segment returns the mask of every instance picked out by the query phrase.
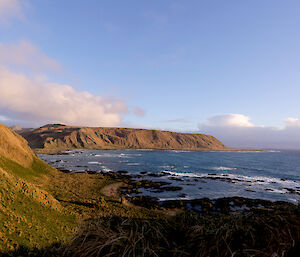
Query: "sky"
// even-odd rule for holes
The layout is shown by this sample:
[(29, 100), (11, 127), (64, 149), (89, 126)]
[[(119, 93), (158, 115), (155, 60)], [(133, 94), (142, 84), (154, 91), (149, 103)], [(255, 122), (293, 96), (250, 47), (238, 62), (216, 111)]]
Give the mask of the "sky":
[(0, 0), (0, 122), (10, 126), (16, 124), (28, 127), (35, 127), (50, 123), (60, 123), (85, 126), (135, 127), (212, 134), (229, 146), (235, 147), (288, 148), (300, 150), (300, 1), (296, 0), (140, 0), (85, 0)]

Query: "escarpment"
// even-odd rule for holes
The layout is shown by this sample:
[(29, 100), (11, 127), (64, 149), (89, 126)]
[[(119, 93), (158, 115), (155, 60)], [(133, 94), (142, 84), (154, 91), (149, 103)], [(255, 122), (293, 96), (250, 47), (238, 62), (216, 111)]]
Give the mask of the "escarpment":
[(149, 149), (174, 150), (224, 150), (228, 149), (225, 145), (214, 137), (209, 135), (200, 134), (180, 133), (166, 131), (128, 128), (86, 127), (80, 127), (68, 126), (57, 124), (50, 124), (45, 126), (35, 129), (21, 131), (20, 134), (28, 141), (30, 146), (35, 149), (43, 149), (48, 150), (55, 149), (59, 150), (68, 149)]

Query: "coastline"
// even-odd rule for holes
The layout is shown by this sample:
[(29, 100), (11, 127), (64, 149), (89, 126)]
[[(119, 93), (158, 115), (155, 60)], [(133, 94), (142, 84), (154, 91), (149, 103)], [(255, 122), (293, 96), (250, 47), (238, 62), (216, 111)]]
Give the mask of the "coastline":
[[(299, 206), (299, 203), (295, 203), (283, 201), (274, 201), (256, 198), (251, 198), (236, 196), (230, 197), (212, 198), (202, 197), (204, 198), (182, 199), (179, 198), (175, 199), (162, 199), (141, 194), (137, 196), (131, 196), (131, 194), (141, 190), (146, 187), (153, 187), (158, 189), (162, 189), (164, 185), (163, 183), (148, 179), (143, 181), (144, 182), (134, 180), (131, 176), (126, 174), (126, 172), (110, 172), (106, 173), (102, 173), (103, 176), (107, 176), (111, 179), (115, 179), (117, 181), (123, 181), (114, 184), (118, 188), (113, 190), (119, 194), (114, 193), (114, 196), (119, 198), (126, 197), (127, 201), (136, 206), (139, 206), (147, 208), (160, 210), (161, 208), (172, 209), (179, 209), (187, 211), (193, 211), (199, 214), (204, 215), (238, 214), (245, 214), (253, 210), (266, 209), (287, 208)], [(171, 186), (167, 190), (174, 190)]]
[[(122, 179), (122, 176), (109, 175), (110, 178), (115, 177), (116, 181), (103, 187), (100, 192), (107, 197), (111, 197), (120, 201), (120, 203), (126, 206), (135, 207), (135, 208), (140, 207), (162, 212), (164, 214), (173, 216), (185, 211), (191, 211), (201, 215), (236, 215), (240, 214), (245, 215), (253, 211), (262, 210), (275, 210), (282, 209), (280, 210), (297, 208), (297, 204), (280, 201), (271, 201), (260, 199), (255, 199), (236, 196), (234, 197), (227, 197), (212, 199), (207, 198), (185, 199), (168, 199), (164, 200), (142, 195), (137, 197), (130, 197), (127, 193), (131, 183), (128, 183), (128, 178)], [(116, 182), (120, 180), (126, 180), (126, 182)]]
[[(115, 256), (122, 256), (129, 249), (138, 256), (147, 244), (149, 251), (155, 251), (160, 256), (173, 256), (174, 246), (184, 252), (186, 256), (231, 256), (233, 252), (239, 253), (239, 256), (248, 256), (248, 249), (252, 249), (270, 256), (275, 252), (281, 253), (285, 251), (285, 257), (293, 257), (299, 246), (300, 210), (299, 205), (295, 205), (285, 202), (275, 202), (249, 199), (236, 197), (213, 200), (208, 198), (189, 200), (174, 200), (161, 202), (149, 197), (128, 197), (127, 189), (137, 190), (135, 181), (124, 171), (99, 173), (87, 171), (79, 173), (65, 172), (54, 170), (40, 181), (40, 185), (53, 195), (66, 210), (76, 215), (79, 227), (72, 236), (71, 240), (56, 243), (45, 248), (22, 248), (8, 252), (12, 256), (25, 256), (33, 253), (37, 256), (54, 256), (79, 256), (88, 252), (91, 256), (108, 254), (114, 252)], [(154, 183), (153, 186), (160, 186), (154, 181), (147, 180), (147, 183)], [(267, 228), (264, 224), (268, 224)]]
[(103, 148), (57, 148), (53, 149), (45, 148), (35, 148), (31, 150), (33, 150), (35, 154), (45, 154), (54, 155), (58, 154), (58, 155), (62, 154), (62, 155), (69, 151), (73, 151), (94, 150), (102, 150), (106, 151), (115, 150), (132, 150), (151, 151), (180, 151), (187, 152), (191, 151), (200, 152), (266, 152), (271, 151), (273, 150), (255, 149), (241, 149), (237, 148), (219, 149), (188, 149), (190, 148), (184, 149), (186, 148), (180, 149), (175, 149), (155, 148), (121, 148), (105, 147)]
[[(300, 184), (296, 177), (281, 176), (280, 174), (276, 176), (268, 176), (268, 173), (262, 173), (260, 164), (254, 168), (254, 173), (246, 167), (248, 160), (258, 160), (265, 161), (267, 156), (271, 162), (276, 155), (280, 156), (285, 153), (278, 152), (260, 155), (253, 155), (250, 153), (246, 155), (237, 153), (233, 155), (224, 153), (215, 155), (208, 152), (197, 154), (197, 152), (187, 151), (164, 151), (164, 154), (157, 151), (143, 153), (138, 150), (118, 151), (111, 152), (101, 151), (72, 150), (61, 153), (55, 156), (49, 155), (41, 155), (40, 157), (51, 165), (60, 170), (67, 173), (79, 173), (77, 172), (99, 173), (105, 176), (109, 176), (113, 179), (119, 176), (119, 179), (126, 179), (125, 183), (130, 183), (130, 188), (125, 193), (131, 196), (148, 195), (157, 198), (179, 200), (187, 200), (203, 198), (208, 198), (213, 200), (219, 198), (239, 196), (244, 198), (257, 199), (276, 201), (286, 201), (295, 203), (299, 202), (300, 188)], [(228, 159), (229, 163), (213, 162), (207, 166), (198, 167), (198, 159), (203, 159), (202, 164), (206, 165), (207, 160), (212, 161), (215, 157)], [(244, 159), (244, 164), (234, 164), (230, 161), (238, 159)], [(273, 170), (271, 165), (268, 170)], [(192, 162), (188, 163), (189, 157)]]

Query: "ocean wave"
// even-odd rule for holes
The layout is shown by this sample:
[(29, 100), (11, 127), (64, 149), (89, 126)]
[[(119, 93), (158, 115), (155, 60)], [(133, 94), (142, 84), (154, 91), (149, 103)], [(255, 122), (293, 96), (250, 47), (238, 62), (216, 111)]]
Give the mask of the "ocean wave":
[(290, 188), (295, 189), (298, 193), (300, 190), (299, 191), (300, 182), (295, 181), (283, 179), (284, 178), (277, 178), (261, 176), (249, 176), (234, 174), (219, 174), (199, 173), (201, 174), (186, 172), (174, 172), (166, 170), (162, 172), (169, 174), (171, 176), (175, 176), (192, 178), (196, 178), (209, 179), (209, 178), (216, 179), (228, 179), (237, 182), (244, 183), (248, 183), (260, 185), (266, 185), (271, 186), (272, 190), (274, 189), (274, 193), (277, 189), (279, 190), (283, 190), (285, 194), (289, 191), (284, 188)]
[(101, 166), (102, 171), (104, 172), (108, 172), (113, 171), (105, 166)]
[(224, 167), (226, 166), (221, 166), (219, 167), (214, 167), (211, 169), (218, 171), (226, 171), (235, 170), (238, 168)]
[(158, 197), (158, 200), (163, 202), (164, 201), (168, 201), (173, 200), (171, 201), (176, 200), (184, 200), (182, 199), (187, 200), (193, 200), (198, 198), (196, 197), (191, 197), (189, 196), (181, 197), (177, 196), (179, 197)]
[(176, 170), (176, 166), (172, 165), (161, 165), (163, 166), (159, 166), (159, 167), (164, 169), (168, 171), (169, 170)]
[(93, 157), (98, 157), (113, 158), (117, 157), (122, 158), (131, 158), (130, 155), (132, 154), (119, 153), (121, 154), (117, 153), (109, 152), (103, 152), (105, 153), (100, 153), (96, 154), (94, 153), (88, 154)]
[(90, 161), (90, 162), (87, 163), (89, 164), (101, 164), (101, 162), (94, 161)]
[(165, 150), (168, 151), (178, 153), (182, 153), (187, 152), (187, 153), (192, 151), (186, 150)]
[(142, 154), (130, 154), (128, 155), (135, 156), (142, 156)]
[(129, 154), (126, 154), (122, 153), (120, 154), (116, 157), (123, 158), (131, 158)]

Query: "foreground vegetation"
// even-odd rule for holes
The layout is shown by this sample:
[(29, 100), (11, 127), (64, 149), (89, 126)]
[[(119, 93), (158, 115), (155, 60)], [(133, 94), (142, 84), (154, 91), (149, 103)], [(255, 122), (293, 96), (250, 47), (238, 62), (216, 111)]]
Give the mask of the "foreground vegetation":
[[(121, 204), (119, 199), (114, 197), (106, 196), (100, 192), (102, 188), (117, 181), (99, 174), (95, 174), (91, 175), (86, 173), (74, 174), (69, 174), (63, 173), (51, 167), (34, 156), (30, 167), (25, 167), (11, 160), (0, 155), (0, 256), (26, 256), (30, 253), (36, 252), (39, 249), (47, 249), (52, 245), (60, 245), (64, 244), (72, 238), (78, 231), (78, 226), (93, 218), (100, 217), (114, 217), (142, 219), (150, 218), (156, 218), (161, 214), (142, 208), (128, 206)], [(56, 252), (53, 256), (60, 256)]]
[[(221, 256), (285, 256), (289, 257), (298, 256), (299, 252), (299, 206), (292, 209), (260, 210), (255, 210), (245, 215), (209, 216), (200, 216), (193, 213), (185, 212), (173, 217), (147, 218), (127, 218), (118, 216), (104, 217), (89, 220), (82, 225), (73, 239), (64, 244), (55, 244), (43, 249), (36, 249), (30, 252), (31, 256), (63, 256), (67, 257), (76, 256), (136, 256), (140, 257), (153, 256), (165, 257), (170, 256)], [(11, 253), (16, 256), (29, 254), (27, 250), (23, 248)]]
[(121, 204), (117, 197), (103, 195), (103, 187), (119, 181), (118, 175), (116, 179), (100, 174), (70, 174), (57, 171), (36, 158), (30, 168), (25, 168), (11, 161), (0, 157), (1, 175), (1, 242), (2, 256), (136, 256), (140, 257), (147, 256), (275, 256), (298, 256), (300, 244), (300, 210), (299, 206), (280, 204), (268, 209), (262, 208), (253, 210), (245, 214), (199, 215), (193, 212), (172, 212), (175, 216), (165, 215), (171, 212)]
[(30, 168), (25, 168), (14, 162), (3, 157), (0, 157), (0, 224), (0, 250), (5, 251), (17, 249), (21, 246), (30, 248), (37, 247), (44, 247), (48, 245), (48, 242), (57, 242), (62, 241), (75, 232), (74, 230), (76, 223), (75, 215), (66, 211), (53, 196), (35, 184), (46, 173), (50, 172), (51, 168), (36, 158)]
[[(225, 204), (222, 212), (214, 212), (214, 207), (209, 199), (201, 201), (202, 213), (184, 211), (184, 203), (172, 201), (167, 208), (154, 204), (151, 199), (143, 198), (137, 198), (129, 202), (125, 198), (120, 198), (116, 190), (121, 185), (128, 182), (130, 190), (137, 190), (136, 184), (132, 183), (128, 177), (113, 173), (107, 174), (90, 174), (86, 173), (74, 174), (60, 172), (37, 158), (28, 146), (26, 141), (8, 128), (0, 124), (0, 256), (111, 256), (161, 257), (168, 256), (181, 257), (196, 256), (275, 256), (288, 257), (297, 256), (300, 251), (300, 206), (282, 203), (276, 204), (267, 204), (262, 207), (254, 206), (250, 211), (232, 214)], [(150, 181), (145, 181), (145, 186), (158, 186)], [(243, 207), (244, 199), (236, 199)], [(137, 206), (131, 202), (143, 205)]]

